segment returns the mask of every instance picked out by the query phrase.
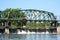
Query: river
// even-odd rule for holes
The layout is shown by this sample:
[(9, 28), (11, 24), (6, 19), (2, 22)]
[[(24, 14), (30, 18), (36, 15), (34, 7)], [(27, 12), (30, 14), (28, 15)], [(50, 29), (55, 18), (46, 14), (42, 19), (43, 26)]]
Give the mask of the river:
[(5, 35), (1, 34), (0, 36), (0, 40), (60, 40), (60, 34), (13, 34)]

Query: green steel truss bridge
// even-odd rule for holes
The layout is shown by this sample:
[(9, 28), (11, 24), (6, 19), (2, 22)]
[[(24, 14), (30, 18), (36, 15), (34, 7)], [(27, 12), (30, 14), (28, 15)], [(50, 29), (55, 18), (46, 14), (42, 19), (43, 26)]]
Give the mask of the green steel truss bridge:
[[(26, 21), (27, 19), (27, 22), (34, 22), (32, 21), (37, 22), (41, 22), (41, 23), (45, 22), (49, 22), (50, 24), (51, 25), (56, 26), (57, 22), (56, 17), (53, 13), (42, 10), (30, 9), (24, 9), (22, 10), (18, 10), (24, 12), (25, 13), (25, 17), (24, 17)], [(19, 19), (21, 18), (9, 18), (11, 19), (5, 18), (0, 18), (0, 20), (21, 20), (23, 18)], [(0, 11), (0, 15), (1, 17), (1, 13)]]
[(56, 18), (53, 13), (41, 10), (29, 9), (25, 9), (23, 10), (19, 10), (23, 12), (24, 12), (27, 20), (56, 20)]

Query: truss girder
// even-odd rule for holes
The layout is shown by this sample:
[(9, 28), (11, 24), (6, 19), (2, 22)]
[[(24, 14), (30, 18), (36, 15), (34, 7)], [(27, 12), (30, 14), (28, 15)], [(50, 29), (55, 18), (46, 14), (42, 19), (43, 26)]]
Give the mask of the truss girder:
[(56, 18), (53, 13), (41, 10), (29, 9), (23, 9), (25, 10), (21, 10), (19, 11), (24, 11), (25, 13), (26, 19), (29, 20), (56, 20)]

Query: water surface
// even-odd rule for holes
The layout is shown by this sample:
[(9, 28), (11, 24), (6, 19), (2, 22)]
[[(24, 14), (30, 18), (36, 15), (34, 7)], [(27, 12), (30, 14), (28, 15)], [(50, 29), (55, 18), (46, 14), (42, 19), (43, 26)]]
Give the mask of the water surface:
[(60, 40), (60, 34), (11, 34), (9, 35), (0, 35), (0, 40)]

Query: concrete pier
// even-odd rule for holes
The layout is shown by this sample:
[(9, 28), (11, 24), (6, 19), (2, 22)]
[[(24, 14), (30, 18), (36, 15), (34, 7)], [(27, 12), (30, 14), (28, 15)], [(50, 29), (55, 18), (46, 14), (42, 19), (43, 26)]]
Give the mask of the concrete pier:
[(7, 28), (5, 28), (5, 30), (4, 34), (9, 34), (9, 29)]
[(60, 26), (58, 27), (57, 28), (57, 34), (60, 34)]

